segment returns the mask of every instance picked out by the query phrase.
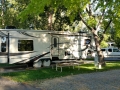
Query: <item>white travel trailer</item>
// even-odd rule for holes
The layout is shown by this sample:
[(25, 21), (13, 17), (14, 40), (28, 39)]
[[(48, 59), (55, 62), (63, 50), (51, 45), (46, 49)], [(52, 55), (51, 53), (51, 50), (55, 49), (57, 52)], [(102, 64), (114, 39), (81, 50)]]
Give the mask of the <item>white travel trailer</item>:
[(86, 58), (87, 56), (85, 49), (87, 48), (90, 41), (89, 37), (86, 35), (82, 35), (82, 37), (80, 33), (72, 33), (63, 31), (65, 32), (56, 31), (38, 30), (28, 30), (10, 29), (0, 29), (0, 50), (0, 63), (7, 63), (11, 64), (16, 63), (25, 63), (33, 65), (35, 67), (48, 66), (50, 65), (52, 60), (58, 60), (71, 59), (75, 59)]

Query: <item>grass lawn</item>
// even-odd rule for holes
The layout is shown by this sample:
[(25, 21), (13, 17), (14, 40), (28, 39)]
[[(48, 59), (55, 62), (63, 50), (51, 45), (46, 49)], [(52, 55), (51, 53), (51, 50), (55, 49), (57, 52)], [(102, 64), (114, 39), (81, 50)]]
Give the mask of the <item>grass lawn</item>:
[(12, 64), (0, 64), (0, 68), (10, 67), (11, 66), (15, 66), (15, 64), (10, 65)]
[[(68, 68), (70, 67), (63, 67), (63, 73), (62, 71), (61, 73), (59, 68), (57, 72), (55, 69), (53, 69), (50, 67), (43, 68), (31, 70), (27, 69), (25, 71), (15, 72), (8, 73), (2, 74), (0, 74), (0, 76), (6, 77), (16, 81), (25, 83), (33, 81), (40, 80), (51, 79), (57, 77), (62, 77), (70, 75), (74, 75), (79, 74), (87, 73), (100, 72), (110, 70), (116, 69), (120, 69), (120, 61), (118, 62), (106, 62), (106, 67), (102, 68), (103, 69), (96, 70), (94, 66), (94, 62), (93, 64), (86, 64), (80, 65), (78, 68), (77, 66), (73, 69), (72, 67)], [(77, 69), (80, 68), (80, 70)]]

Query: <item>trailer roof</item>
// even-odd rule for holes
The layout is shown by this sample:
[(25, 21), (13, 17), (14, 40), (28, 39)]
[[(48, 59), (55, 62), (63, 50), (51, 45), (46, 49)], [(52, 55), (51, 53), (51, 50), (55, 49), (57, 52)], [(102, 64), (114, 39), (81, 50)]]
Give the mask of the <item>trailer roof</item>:
[[(5, 32), (13, 31), (26, 32), (44, 32), (54, 35), (60, 35), (73, 36), (90, 36), (88, 35), (84, 35), (80, 33), (73, 33), (69, 31), (59, 31), (45, 30), (37, 30), (23, 29), (0, 29), (0, 31), (7, 31)], [(86, 34), (87, 34), (87, 33), (86, 32)]]
[(6, 32), (13, 31), (19, 31), (32, 32), (54, 32), (50, 30), (36, 30), (24, 29), (0, 29), (0, 31), (8, 31)]

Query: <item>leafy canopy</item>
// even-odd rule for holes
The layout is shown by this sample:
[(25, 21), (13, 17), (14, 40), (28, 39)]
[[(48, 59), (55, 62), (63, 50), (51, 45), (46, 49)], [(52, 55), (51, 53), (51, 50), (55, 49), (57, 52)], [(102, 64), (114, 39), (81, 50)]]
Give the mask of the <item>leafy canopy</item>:
[[(58, 10), (59, 6), (63, 6), (62, 5), (66, 7), (67, 9), (66, 15), (69, 17), (70, 17), (71, 21), (75, 20), (74, 19), (78, 14), (80, 12), (84, 18), (88, 25), (92, 26), (90, 27), (94, 27), (96, 26), (98, 22), (96, 21), (101, 19), (102, 15), (103, 15), (103, 20), (99, 23), (103, 23), (101, 25), (101, 29), (103, 29), (104, 30), (109, 20), (112, 20), (112, 24), (114, 25), (110, 26), (113, 28), (114, 26), (114, 31), (116, 32), (114, 36), (116, 37), (120, 37), (120, 24), (119, 26), (120, 20), (120, 12), (119, 7), (120, 9), (120, 4), (119, 0), (30, 0), (30, 2), (28, 6), (19, 14), (19, 18), (20, 18), (24, 21), (26, 18), (27, 20), (28, 15), (39, 15), (39, 14), (44, 12), (44, 7), (46, 6), (50, 7), (51, 11), (57, 12), (56, 11)], [(88, 6), (88, 4), (92, 6), (92, 13), (95, 13), (93, 14), (98, 15), (97, 20), (94, 17), (89, 17), (89, 14), (88, 16), (85, 10)], [(111, 32), (107, 32), (105, 33), (109, 33)], [(110, 28), (109, 29), (110, 31)]]
[(76, 15), (77, 15), (78, 11), (83, 11), (88, 3), (90, 3), (90, 0), (31, 0), (29, 4), (26, 8), (27, 9), (25, 9), (20, 13), (19, 18), (21, 18), (23, 20), (27, 19), (27, 16), (30, 15), (39, 15), (39, 14), (44, 12), (44, 7), (46, 6), (50, 6), (50, 9), (56, 11), (59, 6), (63, 5), (67, 8), (67, 12), (66, 15), (71, 17), (71, 20), (73, 20)]

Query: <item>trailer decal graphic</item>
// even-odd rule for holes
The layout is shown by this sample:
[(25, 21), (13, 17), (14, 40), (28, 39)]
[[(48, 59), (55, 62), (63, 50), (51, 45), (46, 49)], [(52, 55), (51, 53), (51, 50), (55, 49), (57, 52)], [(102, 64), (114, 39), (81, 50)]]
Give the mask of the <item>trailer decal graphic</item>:
[(25, 32), (17, 32), (26, 36), (37, 38), (41, 38), (42, 37), (37, 37), (29, 34)]
[(29, 60), (29, 61), (25, 63), (33, 62), (37, 60), (46, 55), (50, 53), (51, 52), (47, 52), (41, 55), (38, 55), (31, 57), (27, 59), (21, 60), (23, 61), (15, 62), (17, 63), (24, 62), (28, 60)]
[[(22, 55), (24, 54), (35, 53), (33, 52), (25, 52), (27, 53), (23, 52), (25, 53), (10, 53), (10, 56)], [(8, 52), (0, 52), (0, 56), (4, 56), (8, 55)]]

